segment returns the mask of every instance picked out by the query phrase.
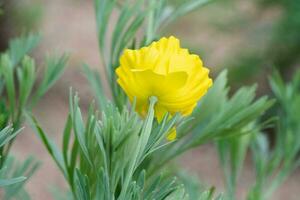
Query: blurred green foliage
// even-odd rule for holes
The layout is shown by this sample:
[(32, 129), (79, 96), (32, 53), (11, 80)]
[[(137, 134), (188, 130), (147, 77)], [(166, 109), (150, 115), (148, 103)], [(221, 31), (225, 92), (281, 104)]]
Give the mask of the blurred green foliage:
[[(66, 54), (60, 57), (55, 56), (49, 57), (46, 61), (46, 65), (41, 83), (35, 88), (34, 87), (37, 80), (37, 70), (35, 61), (30, 57), (28, 55), (39, 42), (39, 35), (32, 35), (25, 36), (11, 40), (9, 44), (9, 49), (0, 54), (0, 106), (1, 104), (0, 124), (3, 128), (11, 124), (15, 130), (19, 129), (22, 125), (24, 120), (24, 111), (26, 110), (30, 111), (38, 101), (56, 81), (60, 76), (64, 70), (65, 65), (67, 58)], [(0, 155), (4, 157), (7, 156), (10, 150), (13, 140), (11, 140), (8, 144), (0, 148)], [(4, 163), (0, 163), (1, 166)]]
[[(247, 82), (252, 81), (256, 78), (261, 77), (266, 78), (266, 74), (269, 74), (271, 70), (277, 69), (285, 78), (289, 78), (291, 73), (299, 66), (300, 44), (300, 4), (298, 0), (258, 0), (256, 2), (258, 11), (262, 13), (266, 12), (273, 8), (280, 10), (279, 16), (273, 19), (272, 25), (268, 27), (261, 27), (264, 31), (258, 32), (264, 40), (265, 46), (260, 43), (260, 40), (250, 40), (253, 44), (252, 49), (243, 49), (226, 65), (230, 67), (230, 73), (231, 83), (236, 85)], [(258, 34), (253, 32), (250, 34)]]
[[(1, 132), (0, 137), (0, 176), (3, 187), (3, 198), (7, 200), (15, 198), (20, 199), (30, 199), (23, 187), (25, 179), (22, 176), (30, 177), (37, 168), (39, 164), (32, 158), (28, 158), (22, 163), (11, 157), (10, 152), (12, 146), (20, 129), (23, 125), (25, 112), (31, 112), (32, 108), (36, 105), (38, 101), (50, 88), (60, 76), (64, 70), (67, 57), (66, 55), (59, 57), (54, 56), (47, 59), (45, 68), (41, 82), (37, 86), (37, 77), (38, 75), (35, 60), (29, 56), (32, 51), (37, 45), (40, 39), (39, 35), (31, 34), (10, 40), (9, 47), (6, 51), (0, 53), (0, 128)], [(12, 177), (22, 177), (20, 178), (10, 178)]]
[[(31, 157), (27, 158), (23, 163), (16, 161), (16, 159), (11, 156), (5, 159), (5, 163), (0, 167), (0, 184), (1, 198), (6, 200), (15, 199), (29, 199), (29, 197), (25, 190), (23, 186), (24, 186), (26, 179), (32, 175), (38, 166), (38, 163)], [(0, 148), (6, 145), (20, 133), (20, 130), (15, 131), (10, 125), (0, 130)], [(3, 155), (0, 155), (0, 160), (2, 164), (4, 159)]]
[(267, 58), (265, 59), (270, 59), (271, 63), (282, 72), (286, 71), (287, 69), (292, 67), (295, 65), (299, 65), (300, 45), (300, 11), (299, 13), (300, 7), (300, 2), (297, 0), (272, 0), (274, 1), (266, 0), (262, 0), (263, 6), (269, 6), (276, 5), (281, 7), (282, 11), (281, 15), (275, 27), (272, 35), (272, 39), (268, 49), (267, 50)]
[(277, 118), (274, 129), (274, 144), (273, 146), (263, 129), (256, 129), (251, 134), (237, 137), (227, 138), (217, 141), (217, 147), (221, 165), (225, 176), (226, 194), (227, 200), (232, 200), (236, 199), (236, 192), (238, 185), (239, 172), (244, 168), (244, 161), (247, 151), (251, 150), (256, 177), (255, 181), (248, 190), (247, 200), (264, 200), (271, 199), (274, 192), (300, 165), (300, 160), (298, 155), (300, 151), (300, 137), (299, 133), (300, 129), (300, 117), (296, 111), (300, 110), (300, 73), (299, 69), (289, 83), (285, 83), (279, 73), (275, 73), (270, 79), (270, 84), (274, 95), (276, 99), (276, 116)]

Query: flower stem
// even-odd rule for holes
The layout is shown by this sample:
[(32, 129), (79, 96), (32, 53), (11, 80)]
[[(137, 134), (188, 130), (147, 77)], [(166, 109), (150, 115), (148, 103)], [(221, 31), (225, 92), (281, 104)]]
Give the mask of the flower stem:
[(138, 141), (137, 147), (134, 153), (132, 162), (130, 162), (130, 167), (129, 165), (128, 173), (126, 177), (120, 194), (117, 200), (121, 200), (125, 199), (128, 189), (130, 182), (131, 181), (136, 168), (138, 167), (137, 165), (141, 162), (140, 158), (143, 158), (143, 154), (146, 146), (147, 145), (152, 128), (154, 116), (154, 108), (155, 104), (157, 101), (157, 97), (151, 96), (149, 99), (150, 103), (147, 116), (145, 120), (143, 128), (141, 132), (141, 134)]

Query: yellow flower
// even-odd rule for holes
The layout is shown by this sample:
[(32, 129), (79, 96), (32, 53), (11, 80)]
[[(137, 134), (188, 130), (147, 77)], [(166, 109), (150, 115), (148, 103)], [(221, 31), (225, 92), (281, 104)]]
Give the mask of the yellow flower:
[[(117, 81), (128, 96), (131, 102), (136, 98), (136, 110), (143, 116), (147, 114), (149, 103), (149, 97), (156, 96), (158, 100), (155, 106), (155, 115), (159, 123), (168, 111), (171, 115), (178, 113), (184, 116), (190, 115), (200, 99), (207, 91), (212, 84), (212, 80), (208, 77), (209, 71), (203, 64), (198, 55), (190, 54), (188, 50), (180, 47), (180, 41), (176, 38), (172, 36), (168, 38), (161, 38), (160, 40), (138, 50), (134, 50), (126, 49), (120, 59), (120, 66), (115, 70), (118, 77)], [(167, 139), (172, 140), (176, 138), (176, 132), (172, 130)]]

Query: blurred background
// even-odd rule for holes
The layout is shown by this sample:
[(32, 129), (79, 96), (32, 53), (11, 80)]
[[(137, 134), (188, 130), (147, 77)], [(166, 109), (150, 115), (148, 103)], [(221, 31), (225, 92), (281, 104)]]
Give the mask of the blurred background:
[[(287, 82), (298, 67), (300, 63), (300, 0), (215, 0), (198, 10), (178, 20), (170, 26), (161, 31), (161, 35), (165, 36), (174, 35), (181, 39), (183, 46), (200, 55), (206, 66), (210, 67), (213, 78), (224, 68), (228, 68), (230, 85), (234, 89), (243, 85), (258, 84), (258, 95), (269, 94), (268, 77), (275, 69), (279, 71)], [(68, 110), (68, 91), (71, 86), (80, 93), (82, 107), (85, 108), (93, 98), (87, 82), (82, 72), (82, 66), (85, 62), (101, 73), (103, 72), (97, 44), (96, 27), (92, 0), (47, 0), (0, 0), (0, 51), (4, 51), (7, 47), (9, 39), (24, 33), (33, 32), (39, 32), (42, 36), (42, 40), (34, 55), (39, 64), (48, 54), (67, 52), (70, 56), (68, 67), (63, 77), (50, 91), (36, 108), (34, 112), (47, 132), (56, 142), (60, 144), (61, 135)], [(51, 199), (51, 186), (65, 188), (64, 180), (50, 157), (39, 140), (27, 126), (25, 130), (18, 138), (13, 151), (21, 161), (30, 153), (41, 161), (41, 167), (28, 183), (27, 187), (33, 199)], [(196, 149), (181, 157), (178, 164), (184, 166), (189, 172), (198, 176), (201, 181), (208, 185), (215, 185), (220, 193), (224, 186), (222, 182), (222, 173), (218, 166), (218, 161), (215, 149), (208, 144)], [(286, 199), (293, 200), (299, 199), (300, 193), (299, 188), (300, 172), (296, 171), (274, 195), (274, 200)], [(248, 157), (245, 169), (242, 173), (238, 192), (241, 200), (255, 177), (251, 168), (251, 161)]]

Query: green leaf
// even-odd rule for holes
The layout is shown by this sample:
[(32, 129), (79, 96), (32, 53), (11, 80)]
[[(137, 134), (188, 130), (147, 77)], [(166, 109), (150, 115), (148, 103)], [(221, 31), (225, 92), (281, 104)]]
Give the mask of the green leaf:
[(26, 112), (26, 116), (31, 126), (35, 131), (42, 141), (45, 146), (47, 150), (54, 160), (60, 169), (64, 174), (65, 177), (68, 177), (67, 172), (65, 167), (64, 162), (63, 156), (58, 149), (58, 148), (48, 136), (42, 129), (35, 118), (29, 114), (27, 113)]
[(168, 13), (167, 17), (165, 17), (165, 21), (163, 23), (164, 27), (165, 26), (171, 23), (180, 17), (181, 17), (203, 6), (207, 4), (211, 0), (187, 0), (189, 1), (185, 1), (178, 6), (179, 7), (172, 8), (171, 7), (172, 11)]
[(8, 51), (10, 56), (12, 60), (12, 66), (16, 66), (22, 59), (26, 54), (29, 54), (32, 49), (36, 47), (40, 40), (40, 36), (36, 34), (29, 34), (29, 35), (16, 38), (10, 41), (9, 45), (9, 49)]
[(0, 131), (0, 147), (2, 147), (7, 144), (21, 132), (21, 129), (16, 131), (14, 131), (14, 129), (10, 126), (9, 126), (5, 128)]
[(93, 166), (93, 164), (90, 157), (89, 158), (89, 153), (88, 149), (86, 145), (86, 141), (85, 136), (86, 131), (85, 129), (83, 120), (80, 109), (78, 104), (79, 102), (78, 96), (76, 96), (75, 95), (73, 103), (74, 101), (73, 109), (74, 107), (73, 116), (72, 115), (73, 122), (74, 132), (77, 140), (85, 158), (88, 162), (90, 166)]
[(42, 81), (37, 90), (34, 94), (33, 99), (31, 103), (31, 106), (35, 105), (40, 98), (48, 91), (59, 78), (62, 74), (65, 68), (68, 57), (65, 53), (63, 56), (57, 57), (55, 56), (47, 58), (46, 64), (46, 68), (44, 73)]
[(30, 95), (36, 78), (35, 69), (35, 63), (33, 59), (27, 56), (25, 56), (22, 61), (22, 67), (17, 68), (17, 72), (19, 89), (19, 106), (21, 109), (24, 108)]
[(8, 95), (10, 113), (12, 116), (13, 121), (15, 119), (16, 111), (16, 97), (15, 84), (13, 66), (14, 66), (8, 54), (2, 54), (4, 55), (0, 55), (0, 67), (2, 75), (4, 78), (5, 83), (6, 87), (6, 91)]
[(91, 199), (90, 194), (90, 190), (89, 190), (87, 177), (83, 176), (79, 170), (77, 169), (76, 168), (75, 179), (75, 184), (77, 189), (76, 190), (76, 196), (78, 200), (89, 200)]
[(92, 88), (95, 93), (95, 96), (97, 100), (98, 104), (101, 109), (104, 109), (107, 104), (107, 100), (105, 94), (102, 84), (101, 79), (97, 71), (93, 71), (86, 65), (84, 65), (84, 72), (86, 76), (86, 77), (90, 84)]
[[(0, 171), (0, 180), (6, 180), (10, 180), (10, 183), (15, 182), (12, 184), (10, 184), (0, 189), (3, 191), (3, 199), (11, 199), (18, 198), (18, 196), (22, 194), (25, 200), (28, 195), (24, 189), (24, 185), (28, 179), (29, 176), (30, 178), (37, 169), (39, 165), (32, 157), (27, 158), (24, 162), (20, 163), (21, 162), (16, 161), (16, 159), (10, 156), (8, 156)], [(8, 182), (4, 181), (4, 184)]]
[(11, 185), (22, 182), (26, 180), (26, 177), (16, 177), (18, 178), (4, 179), (0, 179), (0, 187), (8, 186)]

